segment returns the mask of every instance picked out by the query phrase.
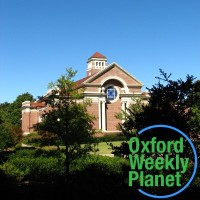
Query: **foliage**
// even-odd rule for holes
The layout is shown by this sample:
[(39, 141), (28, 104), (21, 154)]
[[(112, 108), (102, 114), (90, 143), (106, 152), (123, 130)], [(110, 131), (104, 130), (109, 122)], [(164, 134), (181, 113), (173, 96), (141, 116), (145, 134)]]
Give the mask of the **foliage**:
[(17, 96), (15, 100), (11, 103), (6, 103), (8, 102), (2, 103), (0, 105), (0, 112), (1, 120), (3, 124), (8, 124), (10, 126), (21, 127), (21, 110), (22, 102), (25, 101), (31, 101), (33, 100), (33, 96), (27, 92)]
[(9, 125), (1, 124), (0, 127), (0, 151), (4, 151), (3, 150), (14, 146), (21, 141), (22, 135), (21, 128), (14, 126), (10, 125), (9, 127)]
[(21, 181), (24, 177), (27, 174), (24, 171), (19, 169), (14, 165), (11, 163), (8, 162), (4, 163), (4, 164), (0, 166), (0, 170), (4, 172), (6, 176), (13, 180), (14, 181)]
[[(198, 133), (192, 131), (189, 121), (192, 113), (187, 110), (193, 109), (194, 105), (198, 106), (196, 102), (197, 100), (198, 104), (200, 100), (193, 94), (199, 92), (200, 86), (195, 91), (195, 85), (199, 82), (195, 82), (195, 77), (187, 75), (186, 81), (179, 79), (176, 81), (171, 80), (169, 75), (168, 75), (160, 69), (161, 77), (158, 77), (158, 83), (152, 86), (152, 88), (148, 89), (150, 94), (149, 103), (147, 106), (143, 106), (143, 110), (138, 113), (130, 113), (127, 121), (122, 126), (130, 130), (134, 129), (139, 130), (153, 124), (167, 124), (175, 127), (187, 133), (193, 137)], [(123, 130), (126, 132), (126, 129)]]
[(24, 94), (17, 96), (16, 100), (12, 103), (5, 102), (0, 104), (0, 151), (1, 151), (9, 147), (11, 147), (15, 145), (21, 141), (22, 134), (21, 127), (21, 106), (23, 101), (28, 100), (33, 100), (33, 96), (32, 95), (28, 93), (24, 93)]
[(188, 124), (189, 124), (191, 132), (196, 135), (199, 134), (200, 134), (200, 80), (197, 80), (194, 84), (194, 86), (189, 98), (189, 105), (188, 107), (190, 108), (188, 112), (189, 116)]
[(32, 132), (34, 133), (31, 133), (27, 135), (22, 137), (22, 140), (23, 144), (31, 145), (32, 146), (37, 147), (50, 146), (57, 145), (59, 148), (59, 146), (63, 146), (63, 145), (62, 141), (61, 141), (56, 140), (55, 142), (55, 137), (50, 137), (50, 135), (49, 133), (47, 137), (45, 134), (41, 135), (36, 132)]
[(94, 142), (100, 142), (98, 143), (102, 142), (106, 142), (119, 141), (123, 141), (127, 138), (122, 134), (121, 133), (119, 134), (110, 134), (110, 133), (103, 136), (99, 137), (94, 137)]
[(12, 135), (12, 133), (6, 128), (1, 125), (0, 126), (0, 152), (3, 151), (3, 150), (8, 148), (14, 145), (14, 141)]
[[(9, 179), (14, 183), (18, 182), (21, 187), (16, 187), (17, 194), (21, 193), (24, 196), (31, 195), (33, 197), (44, 196), (49, 198), (47, 199), (54, 199), (65, 196), (69, 197), (73, 196), (75, 199), (80, 198), (87, 197), (87, 199), (99, 199), (99, 197), (109, 199), (124, 199), (122, 198), (130, 199), (134, 196), (137, 200), (145, 198), (137, 192), (138, 187), (138, 183), (135, 183), (134, 187), (128, 187), (128, 172), (130, 168), (128, 160), (117, 157), (112, 158), (105, 156), (90, 155), (78, 158), (72, 161), (70, 169), (71, 184), (67, 186), (63, 181), (64, 173), (64, 160), (65, 154), (61, 151), (45, 151), (40, 149), (38, 150), (21, 150), (14, 152), (4, 164), (0, 166), (0, 176), (4, 182)], [(196, 191), (199, 185), (199, 171), (198, 171), (195, 179), (190, 188), (189, 192)], [(9, 188), (10, 193), (15, 194), (11, 188)], [(187, 171), (189, 176), (191, 174)]]
[(26, 181), (26, 180), (30, 181), (51, 182), (56, 181), (62, 177), (64, 173), (64, 158), (62, 154), (58, 154), (58, 152), (47, 152), (40, 150), (19, 150), (11, 156), (10, 157), (0, 168), (4, 171), (7, 176), (12, 178), (13, 180), (20, 181)]
[[(93, 125), (93, 121), (94, 117), (88, 114), (87, 110), (87, 106), (89, 106), (90, 102), (83, 99), (83, 89), (76, 89), (76, 84), (73, 79), (77, 72), (70, 68), (66, 70), (66, 74), (61, 76), (57, 81), (49, 84), (50, 91), (48, 95), (44, 97), (40, 97), (42, 101), (43, 99), (50, 108), (50, 110), (44, 114), (42, 123), (37, 124), (36, 128), (42, 136), (47, 135), (52, 136), (58, 141), (62, 141), (66, 148), (66, 174), (68, 177), (69, 171), (69, 166), (71, 161), (82, 154), (84, 154), (92, 150), (92, 146), (87, 144), (92, 141), (92, 135), (94, 134)], [(85, 143), (87, 145), (80, 145)]]
[(119, 113), (117, 113), (115, 117), (118, 119), (123, 120), (126, 122), (118, 125), (119, 130), (122, 131), (123, 135), (125, 135), (128, 139), (137, 133), (135, 128), (136, 124), (135, 123), (137, 119), (137, 117), (140, 113), (144, 111), (144, 105), (142, 103), (142, 99), (140, 98), (132, 98), (132, 102), (128, 108), (126, 108), (126, 111), (123, 111), (123, 110)]
[(129, 164), (127, 160), (117, 157), (111, 158), (107, 156), (93, 155), (88, 155), (83, 157), (82, 157), (73, 161), (72, 164), (71, 171), (74, 173), (78, 171), (82, 171), (86, 169), (87, 168), (92, 168), (90, 167), (96, 168), (99, 172), (101, 171), (108, 175), (109, 175), (116, 174), (114, 175), (121, 174), (122, 176), (123, 172), (124, 174), (123, 169), (127, 167), (127, 169), (129, 168)]
[(21, 127), (21, 110), (22, 102), (27, 101), (31, 101), (33, 100), (33, 96), (27, 92), (17, 96), (16, 100), (12, 103), (11, 103), (9, 108), (10, 112), (10, 120), (11, 124), (12, 124), (18, 127)]
[[(157, 124), (163, 124), (170, 125), (179, 129), (185, 133), (193, 140), (197, 140), (199, 134), (200, 126), (200, 81), (195, 81), (195, 77), (191, 75), (187, 75), (185, 82), (181, 79), (175, 80), (175, 81), (170, 78), (171, 74), (169, 75), (160, 69), (160, 77), (155, 77), (158, 79), (158, 83), (152, 86), (152, 88), (147, 88), (150, 94), (148, 105), (144, 105), (143, 106), (141, 102), (137, 102), (131, 105), (126, 114), (126, 118), (124, 123), (119, 125), (123, 133), (127, 137), (127, 141), (131, 137), (137, 133), (137, 131), (149, 126)], [(127, 154), (128, 147), (128, 143), (123, 143), (121, 147), (115, 149), (118, 154), (121, 150), (121, 154)], [(167, 133), (165, 139), (168, 139)], [(150, 137), (152, 136), (148, 134)]]
[[(63, 151), (47, 151), (39, 149), (40, 150), (19, 150), (13, 153), (8, 159), (5, 163), (0, 166), (0, 169), (3, 170), (6, 175), (17, 181), (36, 181), (43, 182), (56, 181), (60, 177), (64, 177), (64, 173), (65, 169), (64, 165), (65, 155)], [(76, 159), (72, 161), (70, 171), (71, 176), (75, 176), (83, 172), (92, 173), (91, 170), (100, 173), (105, 176), (121, 177), (121, 178), (126, 176), (124, 173), (128, 171), (129, 165), (126, 159), (116, 158), (111, 158), (106, 156), (88, 155)]]

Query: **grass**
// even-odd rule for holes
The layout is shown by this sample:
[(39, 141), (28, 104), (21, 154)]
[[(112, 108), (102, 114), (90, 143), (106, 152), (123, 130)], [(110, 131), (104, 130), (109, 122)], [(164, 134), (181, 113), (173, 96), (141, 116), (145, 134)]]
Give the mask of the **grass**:
[[(100, 142), (97, 147), (98, 147), (98, 150), (100, 150), (95, 153), (98, 154), (111, 154), (112, 152), (112, 150), (110, 146), (108, 145), (111, 143), (115, 146), (121, 146), (119, 145), (123, 142), (121, 141), (114, 141), (112, 142)], [(56, 150), (57, 147), (55, 146), (44, 146), (46, 147), (42, 147), (42, 149), (49, 150)], [(60, 146), (61, 150), (62, 149), (66, 148), (64, 146)]]
[(111, 154), (112, 150), (110, 146), (108, 144), (112, 143), (114, 146), (121, 146), (119, 145), (123, 142), (121, 141), (114, 141), (112, 142), (102, 142), (98, 144), (98, 147), (99, 151), (97, 151), (97, 154)]

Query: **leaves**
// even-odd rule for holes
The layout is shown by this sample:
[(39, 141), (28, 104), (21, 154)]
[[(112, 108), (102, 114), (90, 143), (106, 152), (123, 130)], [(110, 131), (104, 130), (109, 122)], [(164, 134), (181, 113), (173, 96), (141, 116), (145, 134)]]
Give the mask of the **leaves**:
[(93, 121), (94, 117), (90, 115), (87, 111), (87, 106), (91, 105), (90, 104), (90, 100), (84, 99), (83, 89), (76, 89), (76, 83), (73, 79), (77, 72), (72, 70), (72, 68), (68, 68), (70, 69), (66, 69), (66, 74), (60, 76), (56, 81), (49, 84), (49, 92), (46, 96), (41, 98), (41, 100), (44, 100), (49, 108), (49, 111), (44, 113), (42, 123), (37, 124), (36, 128), (42, 135), (53, 134), (55, 135), (55, 139), (60, 139), (65, 144), (66, 150), (66, 168), (67, 174), (69, 174), (69, 166), (70, 162), (82, 152), (86, 153), (92, 149), (87, 147), (89, 145), (84, 146), (80, 144), (86, 143), (90, 143), (94, 132), (93, 127)]
[(150, 97), (148, 105), (142, 107), (141, 103), (133, 104), (131, 106), (128, 110), (127, 117), (125, 121), (121, 126), (123, 133), (130, 137), (132, 136), (129, 133), (133, 130), (140, 130), (148, 126), (156, 124), (165, 124), (173, 126), (181, 130), (186, 133), (192, 138), (196, 138), (199, 133), (200, 129), (200, 82), (198, 79), (195, 83), (196, 78), (192, 75), (187, 75), (185, 80), (180, 79), (176, 80), (171, 80), (171, 73), (169, 75), (160, 69), (161, 77), (156, 77), (159, 81), (151, 87), (153, 88), (147, 88), (150, 94)]

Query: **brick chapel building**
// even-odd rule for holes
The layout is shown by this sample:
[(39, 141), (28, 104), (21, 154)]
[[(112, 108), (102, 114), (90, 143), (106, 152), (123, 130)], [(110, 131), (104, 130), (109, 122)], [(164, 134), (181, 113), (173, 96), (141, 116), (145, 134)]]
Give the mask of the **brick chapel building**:
[[(107, 64), (107, 58), (103, 55), (97, 52), (87, 60), (87, 66), (86, 77), (81, 79), (76, 82), (78, 88), (84, 87), (85, 89), (84, 94), (85, 98), (89, 98), (93, 101), (90, 107), (88, 107), (88, 112), (96, 116), (96, 120), (94, 122), (94, 128), (101, 131), (105, 133), (110, 133), (119, 132), (116, 127), (121, 120), (115, 118), (116, 113), (126, 109), (132, 102), (132, 97), (142, 97), (143, 102), (147, 104), (148, 94), (141, 91), (143, 84), (124, 69), (121, 66), (114, 62), (110, 64)], [(30, 102), (31, 101), (26, 101), (22, 103), (22, 130), (24, 134), (27, 134), (34, 131), (32, 126), (37, 123), (42, 121), (42, 115), (45, 109), (48, 109), (44, 103), (40, 101)]]

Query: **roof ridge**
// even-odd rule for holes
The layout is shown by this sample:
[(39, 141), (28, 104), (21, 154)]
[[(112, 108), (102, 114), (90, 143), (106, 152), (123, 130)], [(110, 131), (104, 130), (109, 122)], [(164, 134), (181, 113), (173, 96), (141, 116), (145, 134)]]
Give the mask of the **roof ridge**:
[(94, 76), (93, 77), (91, 76), (83, 82), (91, 81), (93, 78), (97, 77), (102, 74), (106, 71), (113, 67), (114, 66), (118, 67), (120, 69), (125, 73), (132, 78), (137, 82), (143, 86), (143, 83), (138, 80), (137, 79), (137, 78), (133, 76), (125, 70), (118, 64), (115, 62), (113, 62), (105, 68), (101, 70), (95, 74), (93, 74)]
[(106, 57), (102, 54), (98, 52), (95, 52), (88, 60), (92, 58), (102, 58), (106, 59)]

